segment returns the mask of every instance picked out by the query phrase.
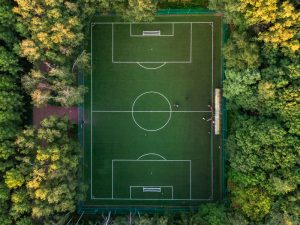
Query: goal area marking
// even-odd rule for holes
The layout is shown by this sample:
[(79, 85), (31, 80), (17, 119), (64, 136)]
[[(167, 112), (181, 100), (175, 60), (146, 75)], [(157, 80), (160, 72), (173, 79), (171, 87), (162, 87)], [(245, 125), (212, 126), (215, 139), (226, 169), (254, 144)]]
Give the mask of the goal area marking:
[[(150, 31), (144, 30), (142, 34), (133, 34), (132, 30), (132, 26), (134, 25), (145, 24), (145, 23), (134, 23), (130, 23), (130, 37), (142, 37), (153, 36), (166, 37), (170, 37), (174, 36), (174, 22), (152, 22), (151, 25), (156, 24), (170, 24), (172, 28), (172, 30), (170, 34), (161, 34), (161, 31), (160, 30), (154, 31)], [(150, 35), (145, 35), (144, 32), (150, 32)], [(151, 35), (151, 32), (158, 32), (156, 33), (154, 34), (156, 35)], [(146, 24), (147, 25), (151, 23), (146, 23)]]
[[(162, 189), (167, 188), (171, 190), (171, 198), (166, 198), (167, 199), (174, 199), (174, 190), (173, 186), (130, 186), (130, 199), (134, 200), (137, 198), (133, 197), (132, 191), (133, 193), (133, 189), (142, 189), (143, 192), (156, 193), (161, 193), (162, 191)], [(154, 200), (165, 200), (165, 197), (164, 199), (161, 199), (159, 198)], [(147, 200), (146, 198), (145, 200)]]

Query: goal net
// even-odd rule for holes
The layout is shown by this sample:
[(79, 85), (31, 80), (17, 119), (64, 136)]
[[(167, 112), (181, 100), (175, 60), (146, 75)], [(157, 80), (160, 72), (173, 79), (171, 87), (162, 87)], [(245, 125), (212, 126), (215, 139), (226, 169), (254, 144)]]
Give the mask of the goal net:
[(143, 31), (143, 36), (160, 36), (161, 34), (160, 30), (156, 30), (158, 31)]

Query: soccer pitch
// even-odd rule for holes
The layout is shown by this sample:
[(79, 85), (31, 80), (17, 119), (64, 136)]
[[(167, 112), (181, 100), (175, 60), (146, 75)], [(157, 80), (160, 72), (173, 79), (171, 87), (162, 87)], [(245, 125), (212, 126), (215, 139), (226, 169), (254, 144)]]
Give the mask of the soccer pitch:
[(196, 206), (200, 203), (220, 200), (222, 195), (222, 157), (221, 135), (215, 134), (215, 88), (221, 89), (222, 74), (221, 67), (222, 21), (221, 16), (207, 15), (188, 15), (183, 16), (157, 16), (153, 23), (137, 23), (115, 22), (113, 17), (96, 17), (91, 23), (90, 33), (91, 75), (84, 78), (84, 83), (89, 89), (84, 102), (83, 146), (84, 150), (83, 165), (84, 183), (89, 186), (87, 197), (83, 204), (86, 207), (183, 207)]

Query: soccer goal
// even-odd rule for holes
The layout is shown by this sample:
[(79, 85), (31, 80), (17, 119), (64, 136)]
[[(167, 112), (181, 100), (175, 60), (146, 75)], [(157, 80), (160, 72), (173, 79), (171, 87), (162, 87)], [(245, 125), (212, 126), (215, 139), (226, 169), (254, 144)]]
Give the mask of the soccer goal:
[(130, 186), (130, 199), (139, 199), (152, 200), (157, 199), (155, 200), (162, 199), (173, 199), (173, 186)]
[(161, 31), (159, 30), (155, 31), (143, 31), (143, 36), (160, 36), (161, 35)]

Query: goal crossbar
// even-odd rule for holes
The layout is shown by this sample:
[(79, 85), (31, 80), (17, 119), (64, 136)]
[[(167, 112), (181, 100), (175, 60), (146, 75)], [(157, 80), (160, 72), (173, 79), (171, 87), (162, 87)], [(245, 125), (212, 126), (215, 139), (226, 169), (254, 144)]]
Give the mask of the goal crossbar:
[(158, 31), (143, 31), (143, 36), (160, 36), (161, 34), (160, 30), (156, 30)]
[(160, 194), (161, 190), (161, 187), (143, 187), (143, 192), (159, 192)]

